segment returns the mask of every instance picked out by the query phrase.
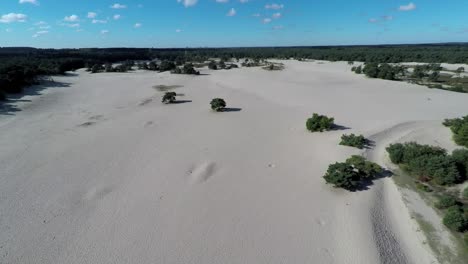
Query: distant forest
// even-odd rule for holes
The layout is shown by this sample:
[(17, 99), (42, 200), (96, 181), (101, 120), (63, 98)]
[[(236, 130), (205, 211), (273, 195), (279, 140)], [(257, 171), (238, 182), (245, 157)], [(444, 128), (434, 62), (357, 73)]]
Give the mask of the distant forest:
[(226, 61), (233, 59), (247, 58), (257, 60), (273, 58), (280, 59), (309, 59), (335, 61), (356, 61), (380, 63), (416, 62), (437, 63), (468, 63), (468, 44), (464, 43), (457, 44), (393, 45), (370, 46), (288, 47), (216, 48), (182, 48), (170, 49), (136, 48), (108, 48), (100, 49), (96, 48), (76, 49), (39, 49), (23, 47), (10, 47), (0, 48), (0, 99), (6, 93), (16, 93), (21, 91), (23, 87), (37, 82), (37, 76), (42, 75), (63, 74), (68, 71), (91, 66), (97, 64), (114, 63), (114, 62), (158, 59), (162, 61), (170, 61), (180, 65), (186, 62), (203, 62), (211, 58), (220, 58)]

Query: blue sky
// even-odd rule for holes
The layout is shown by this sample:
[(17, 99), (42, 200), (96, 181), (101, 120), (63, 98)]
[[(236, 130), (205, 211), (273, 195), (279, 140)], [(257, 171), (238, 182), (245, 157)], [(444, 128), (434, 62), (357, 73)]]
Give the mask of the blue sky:
[(191, 0), (0, 0), (0, 46), (25, 46), (46, 48), (117, 47), (198, 47), (326, 45), (410, 43), (445, 42), (468, 42), (468, 0), (354, 0)]

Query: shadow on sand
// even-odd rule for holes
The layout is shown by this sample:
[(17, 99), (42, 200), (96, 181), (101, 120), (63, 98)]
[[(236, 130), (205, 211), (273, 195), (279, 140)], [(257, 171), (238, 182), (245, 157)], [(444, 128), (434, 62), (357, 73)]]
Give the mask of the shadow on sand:
[[(11, 115), (22, 110), (17, 106), (17, 103), (22, 102), (32, 102), (28, 99), (22, 99), (26, 96), (34, 96), (41, 95), (43, 90), (50, 88), (63, 88), (70, 87), (70, 83), (60, 82), (55, 81), (51, 79), (45, 79), (41, 80), (39, 84), (24, 88), (22, 92), (17, 94), (7, 94), (7, 101), (0, 101), (0, 115)], [(66, 77), (67, 76), (75, 76), (74, 73), (67, 73)]]
[(221, 111), (224, 112), (238, 112), (242, 111), (242, 108), (225, 108)]
[(360, 182), (359, 186), (356, 188), (350, 191), (354, 192), (361, 191), (365, 191), (370, 189), (370, 187), (374, 185), (374, 182), (384, 178), (388, 178), (393, 176), (393, 172), (389, 171), (391, 170), (384, 169), (384, 171), (372, 179), (366, 179)]
[(193, 101), (191, 100), (177, 100), (171, 103), (172, 104), (179, 104), (190, 103)]

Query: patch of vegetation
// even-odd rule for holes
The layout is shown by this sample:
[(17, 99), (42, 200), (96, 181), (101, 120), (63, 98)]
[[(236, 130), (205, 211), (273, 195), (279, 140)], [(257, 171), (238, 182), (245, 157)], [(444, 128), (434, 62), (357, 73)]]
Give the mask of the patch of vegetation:
[(280, 71), (285, 69), (284, 64), (280, 63), (270, 63), (266, 66), (262, 67), (262, 69), (270, 71)]
[(211, 109), (217, 112), (219, 112), (223, 111), (226, 106), (226, 103), (224, 99), (220, 98), (215, 98), (210, 102), (211, 108)]
[(166, 92), (163, 97), (162, 100), (163, 103), (168, 104), (174, 103), (176, 100), (176, 95), (178, 95), (174, 92)]
[(328, 117), (324, 115), (320, 115), (314, 112), (313, 116), (306, 121), (306, 128), (311, 132), (315, 132), (319, 131), (320, 132), (327, 131), (331, 130), (334, 126), (334, 118), (332, 117)]
[(175, 67), (171, 72), (171, 73), (176, 74), (183, 74), (194, 75), (198, 75), (201, 73), (198, 71), (196, 71), (193, 65), (194, 64), (188, 63), (190, 64), (186, 64), (182, 67)]
[(391, 161), (396, 164), (401, 166), (404, 170), (421, 182), (425, 182), (436, 185), (452, 185), (463, 181), (464, 177), (458, 169), (457, 162), (441, 148), (425, 145), (421, 145), (414, 142), (402, 144), (392, 144), (386, 149), (389, 154)]
[(348, 146), (357, 148), (362, 149), (368, 146), (369, 144), (369, 140), (367, 139), (362, 135), (356, 136), (358, 135), (352, 134), (349, 135), (345, 134), (343, 136), (342, 134), (340, 145)]
[(468, 228), (468, 221), (467, 217), (463, 208), (459, 206), (453, 206), (449, 208), (448, 208), (443, 219), (443, 224), (453, 231), (459, 232), (463, 232), (467, 230)]
[(371, 181), (384, 171), (379, 165), (372, 162), (368, 161), (361, 156), (354, 155), (346, 160), (345, 162), (339, 162), (330, 165), (326, 173), (323, 177), (327, 183), (332, 185), (337, 188), (342, 188), (350, 191), (354, 191), (361, 187), (365, 181)]
[(461, 118), (450, 119), (446, 119), (443, 123), (443, 125), (450, 128), (454, 135), (453, 136), (454, 141), (459, 145), (463, 146), (468, 147), (468, 115)]
[(464, 190), (463, 189), (462, 196), (464, 199), (468, 199), (468, 187), (467, 186)]
[(448, 195), (444, 194), (437, 199), (439, 200), (435, 203), (435, 207), (439, 209), (446, 209), (453, 206), (459, 205), (459, 203), (456, 198), (450, 195)]

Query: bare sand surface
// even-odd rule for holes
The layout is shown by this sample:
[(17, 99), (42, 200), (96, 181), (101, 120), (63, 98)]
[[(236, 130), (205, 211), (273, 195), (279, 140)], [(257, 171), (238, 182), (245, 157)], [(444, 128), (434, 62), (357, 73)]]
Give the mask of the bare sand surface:
[[(468, 114), (468, 95), (433, 89), (400, 82), (367, 79), (350, 71), (350, 66), (343, 62), (329, 63), (285, 61), (286, 70), (268, 72), (259, 68), (245, 68), (227, 71), (202, 70), (203, 76), (189, 76), (147, 72), (89, 74), (81, 70), (64, 77), (54, 77), (56, 84), (41, 88), (39, 95), (26, 96), (3, 107), (0, 114), (0, 263), (326, 263), (438, 263), (430, 250), (392, 180), (388, 178), (376, 181), (367, 191), (351, 192), (335, 189), (325, 184), (322, 177), (329, 165), (362, 151), (338, 145), (342, 133), (361, 133), (377, 142), (375, 148), (361, 153), (371, 159), (385, 165), (385, 147), (415, 131), (425, 131), (425, 138), (450, 147), (450, 131), (441, 125), (441, 120)], [(310, 134), (305, 128), (305, 120), (315, 112), (332, 116), (344, 130)], [(178, 85), (179, 104), (163, 105), (160, 100), (162, 94), (153, 85)], [(230, 111), (215, 114), (209, 108), (209, 101), (217, 96), (226, 99)]]

